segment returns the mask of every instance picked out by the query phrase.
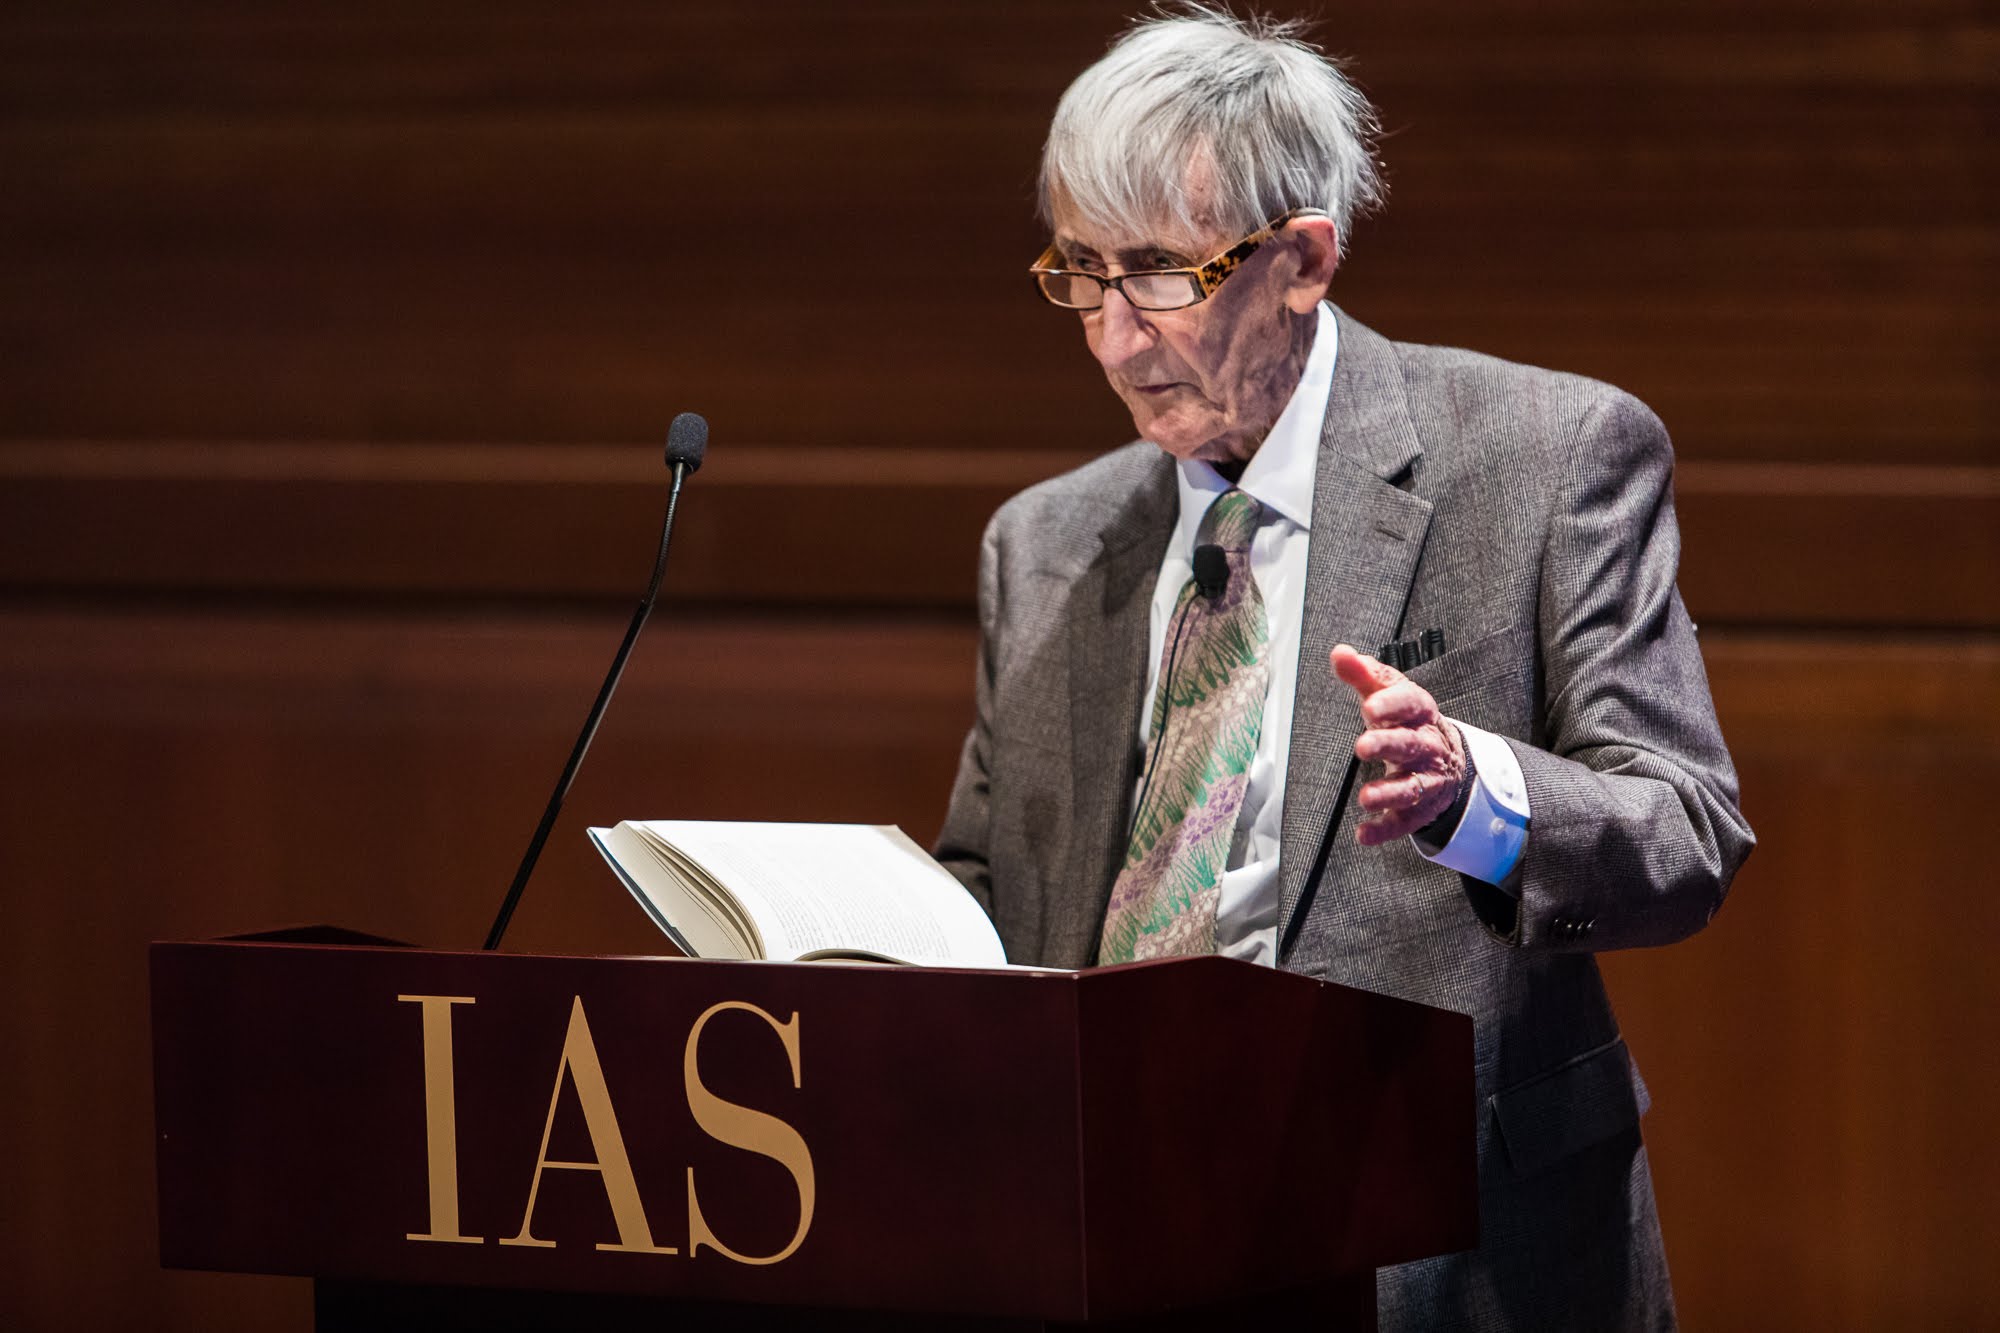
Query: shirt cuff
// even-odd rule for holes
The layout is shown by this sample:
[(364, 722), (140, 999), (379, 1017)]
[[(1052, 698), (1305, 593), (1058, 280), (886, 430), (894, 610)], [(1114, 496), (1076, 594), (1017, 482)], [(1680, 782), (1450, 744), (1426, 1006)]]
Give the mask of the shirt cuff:
[(1530, 813), (1524, 778), (1517, 758), (1503, 737), (1454, 721), (1475, 772), (1465, 811), (1447, 843), (1435, 850), (1420, 839), (1412, 839), (1419, 853), (1431, 861), (1498, 887), (1514, 869), (1525, 849)]

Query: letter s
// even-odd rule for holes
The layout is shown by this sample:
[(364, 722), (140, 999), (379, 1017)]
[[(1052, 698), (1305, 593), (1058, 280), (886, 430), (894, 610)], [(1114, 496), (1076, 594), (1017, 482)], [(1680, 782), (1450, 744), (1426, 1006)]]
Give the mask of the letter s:
[(698, 1202), (693, 1167), (688, 1168), (689, 1257), (694, 1257), (705, 1245), (739, 1263), (755, 1265), (778, 1263), (795, 1252), (808, 1232), (814, 1211), (816, 1188), (811, 1154), (804, 1139), (792, 1126), (774, 1116), (729, 1102), (711, 1093), (701, 1081), (698, 1068), (698, 1049), (702, 1032), (712, 1016), (734, 1008), (758, 1015), (777, 1032), (788, 1054), (794, 1089), (801, 1086), (798, 1013), (781, 1025), (773, 1015), (747, 1002), (722, 1002), (708, 1008), (692, 1025), (684, 1051), (684, 1084), (689, 1108), (698, 1126), (716, 1141), (775, 1159), (791, 1173), (800, 1198), (800, 1213), (795, 1234), (786, 1246), (772, 1255), (757, 1257), (738, 1253), (721, 1242), (707, 1226)]

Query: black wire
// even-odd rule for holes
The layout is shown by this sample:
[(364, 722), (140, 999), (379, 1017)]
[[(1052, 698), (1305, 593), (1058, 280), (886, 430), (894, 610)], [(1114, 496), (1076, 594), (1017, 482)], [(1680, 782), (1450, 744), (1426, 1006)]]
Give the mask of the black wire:
[(1156, 772), (1168, 730), (1176, 710), (1172, 707), (1170, 694), (1162, 694), (1170, 689), (1181, 643), (1191, 620), (1195, 601), (1202, 599), (1198, 596), (1188, 601), (1177, 616), (1178, 625), (1160, 681), (1156, 684), (1156, 694), (1167, 698), (1158, 733), (1152, 737), (1140, 791), (1133, 810), (1132, 828), (1135, 829)]

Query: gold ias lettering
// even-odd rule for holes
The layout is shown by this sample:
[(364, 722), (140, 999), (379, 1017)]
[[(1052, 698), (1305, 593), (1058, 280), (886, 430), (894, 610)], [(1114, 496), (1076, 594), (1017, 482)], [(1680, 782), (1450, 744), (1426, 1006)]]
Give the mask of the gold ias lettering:
[[(618, 1243), (597, 1242), (596, 1250), (677, 1256), (678, 1248), (656, 1244), (580, 995), (574, 997), (519, 1231), (497, 1241), (501, 1245), (552, 1249), (558, 1242), (533, 1235), (534, 1212), (545, 1170), (595, 1171), (606, 1193), (618, 1234)], [(744, 1265), (774, 1265), (795, 1253), (809, 1232), (816, 1201), (816, 1180), (811, 1152), (800, 1132), (774, 1115), (725, 1100), (702, 1082), (698, 1057), (705, 1029), (717, 1014), (734, 1009), (754, 1014), (776, 1034), (788, 1063), (793, 1088), (803, 1088), (799, 1014), (784, 1022), (754, 1004), (732, 1000), (709, 1007), (692, 1024), (683, 1051), (683, 1092), (695, 1125), (717, 1142), (774, 1159), (790, 1173), (799, 1197), (799, 1218), (789, 1243), (771, 1255), (746, 1255), (715, 1236), (701, 1210), (692, 1166), (686, 1170), (690, 1258), (708, 1249)], [(430, 1228), (405, 1234), (409, 1241), (478, 1244), (486, 1239), (461, 1229), (453, 1007), (476, 1005), (472, 996), (398, 995), (398, 1001), (418, 1005), (421, 1013)], [(550, 1159), (549, 1146), (565, 1082), (576, 1090), (593, 1156), (585, 1161)]]

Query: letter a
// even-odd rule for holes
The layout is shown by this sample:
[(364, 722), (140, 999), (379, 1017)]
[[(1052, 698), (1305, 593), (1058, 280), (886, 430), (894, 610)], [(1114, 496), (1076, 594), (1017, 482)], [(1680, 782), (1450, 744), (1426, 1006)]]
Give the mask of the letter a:
[[(620, 1237), (619, 1244), (597, 1243), (597, 1250), (657, 1254), (678, 1254), (676, 1248), (655, 1246), (579, 995), (574, 1002), (520, 1234), (499, 1240), (499, 1244), (551, 1248), (557, 1242), (537, 1239), (531, 1233), (532, 1218), (543, 1172), (548, 1168), (598, 1171), (607, 1194)], [(596, 1160), (583, 1162), (549, 1160), (547, 1155), (553, 1124), (566, 1076), (574, 1080)]]

